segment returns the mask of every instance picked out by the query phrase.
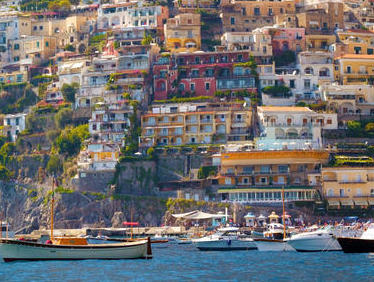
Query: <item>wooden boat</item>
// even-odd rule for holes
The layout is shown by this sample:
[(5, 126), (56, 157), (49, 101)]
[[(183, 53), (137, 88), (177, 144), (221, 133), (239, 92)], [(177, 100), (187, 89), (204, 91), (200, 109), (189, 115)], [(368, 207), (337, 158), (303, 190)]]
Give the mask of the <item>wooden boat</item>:
[(98, 259), (148, 259), (152, 258), (152, 255), (150, 239), (132, 242), (128, 242), (108, 244), (88, 244), (86, 238), (75, 238), (64, 237), (60, 238), (55, 238), (53, 244), (45, 244), (19, 240), (11, 239), (0, 239), (0, 255), (5, 262), (9, 262), (19, 260), (26, 260), (30, 261), (39, 260), (75, 260)]
[(75, 260), (98, 259), (136, 259), (140, 258), (147, 259), (152, 257), (151, 241), (149, 236), (147, 240), (136, 240), (133, 242), (125, 242), (97, 244), (88, 244), (87, 239), (78, 237), (54, 237), (53, 229), (54, 225), (54, 193), (55, 179), (52, 186), (51, 215), (51, 230), (50, 239), (45, 243), (38, 243), (20, 240), (10, 239), (0, 239), (0, 255), (5, 262), (20, 260)]
[(284, 185), (282, 188), (282, 201), (283, 211), (282, 216), (283, 220), (283, 224), (275, 223), (269, 224), (268, 232), (264, 232), (265, 236), (264, 238), (255, 238), (253, 239), (255, 243), (258, 250), (261, 251), (296, 251), (293, 247), (288, 244), (287, 239), (285, 220), (286, 214), (285, 214), (284, 191)]

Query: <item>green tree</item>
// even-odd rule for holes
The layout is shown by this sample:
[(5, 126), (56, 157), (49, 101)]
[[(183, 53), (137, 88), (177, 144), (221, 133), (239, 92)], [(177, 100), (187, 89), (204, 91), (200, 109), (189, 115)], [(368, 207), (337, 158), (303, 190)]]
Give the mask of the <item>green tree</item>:
[(58, 155), (52, 155), (49, 160), (46, 167), (47, 171), (50, 175), (56, 175), (62, 171), (63, 169), (63, 165)]
[(75, 102), (75, 96), (79, 88), (79, 84), (75, 82), (71, 83), (73, 84), (68, 84), (64, 83), (61, 89), (61, 91), (65, 100), (65, 101), (73, 103)]
[(76, 49), (73, 45), (69, 44), (67, 44), (66, 46), (65, 44), (64, 51), (68, 51), (75, 52), (76, 50)]
[(356, 121), (348, 121), (347, 124), (348, 131), (348, 135), (351, 137), (362, 137), (364, 134), (364, 129), (362, 127), (360, 122)]
[(70, 127), (64, 129), (61, 133), (59, 137), (57, 137), (56, 142), (57, 151), (62, 154), (67, 154), (68, 156), (72, 156), (78, 154), (82, 146), (83, 141), (89, 137), (88, 125), (81, 125), (79, 126), (74, 128)]
[(68, 108), (61, 108), (57, 114), (55, 116), (55, 121), (56, 127), (60, 128), (61, 129), (65, 128), (67, 125), (72, 123), (72, 117), (73, 113), (72, 109)]
[(148, 35), (145, 33), (144, 32), (144, 36), (141, 42), (142, 45), (150, 45), (150, 44), (153, 40), (152, 36), (149, 34)]

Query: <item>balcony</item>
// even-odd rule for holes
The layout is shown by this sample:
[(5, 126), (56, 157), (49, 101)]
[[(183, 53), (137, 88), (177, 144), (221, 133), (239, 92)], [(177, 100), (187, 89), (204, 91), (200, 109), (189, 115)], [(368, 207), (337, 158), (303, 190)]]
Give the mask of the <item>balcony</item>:
[(186, 120), (185, 123), (188, 124), (197, 124), (198, 122), (198, 120), (196, 119), (194, 120)]
[(214, 121), (211, 119), (202, 119), (201, 118), (200, 123), (206, 123), (210, 124)]

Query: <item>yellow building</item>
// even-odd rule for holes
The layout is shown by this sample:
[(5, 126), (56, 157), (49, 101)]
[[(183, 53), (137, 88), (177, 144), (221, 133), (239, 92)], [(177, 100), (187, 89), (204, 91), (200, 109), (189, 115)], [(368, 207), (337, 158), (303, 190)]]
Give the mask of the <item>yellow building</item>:
[(29, 36), (27, 37), (9, 41), (9, 47), (11, 50), (12, 58), (14, 62), (18, 62), (22, 60), (30, 60), (32, 64), (39, 64), (48, 60), (55, 55), (57, 49), (56, 46), (56, 38), (49, 36)]
[(329, 153), (325, 151), (292, 151), (284, 150), (282, 151), (258, 151), (242, 152), (222, 153), (220, 159), (220, 170), (218, 178), (218, 192), (221, 196), (221, 201), (230, 201), (248, 203), (278, 203), (282, 201), (282, 187), (284, 187), (285, 193), (285, 201), (314, 201), (316, 197), (316, 190), (320, 182), (320, 172), (321, 164), (326, 164), (328, 161)]
[(341, 42), (343, 42), (345, 46), (344, 50), (346, 54), (363, 54), (374, 55), (374, 31), (358, 30), (349, 30), (347, 31), (342, 31), (337, 33), (338, 36)]
[(69, 44), (79, 48), (80, 44), (87, 45), (88, 36), (89, 32), (93, 30), (94, 27), (95, 17), (84, 15), (74, 15), (64, 18), (37, 18), (26, 15), (19, 18), (19, 23), (20, 35), (33, 36), (54, 36), (57, 40), (57, 47), (62, 48)]
[(336, 37), (335, 35), (321, 34), (309, 34), (305, 36), (306, 42), (306, 47), (308, 51), (328, 51), (329, 46), (335, 43), (336, 41)]
[(350, 208), (357, 207), (366, 208), (374, 205), (374, 167), (324, 167), (322, 170), (322, 191), (323, 195), (328, 202), (330, 208), (335, 208), (346, 207)]
[(28, 72), (26, 68), (22, 66), (18, 65), (9, 65), (0, 69), (0, 83), (19, 83), (28, 81)]
[(374, 76), (374, 55), (350, 54), (345, 54), (340, 57), (336, 58), (335, 72), (337, 72), (338, 80), (343, 84), (371, 84)]
[(166, 24), (164, 25), (165, 43), (167, 49), (173, 52), (193, 52), (201, 49), (201, 30), (200, 32), (201, 25), (200, 14), (185, 13), (187, 14), (180, 14), (172, 18), (168, 19)]
[(250, 140), (251, 134), (251, 129), (252, 113), (250, 108), (244, 108), (241, 104), (228, 105), (220, 105), (214, 106), (206, 104), (180, 104), (178, 105), (168, 104), (153, 107), (152, 111), (142, 116), (142, 127), (141, 146), (145, 147), (169, 145), (202, 144), (225, 143), (228, 141), (246, 141)]

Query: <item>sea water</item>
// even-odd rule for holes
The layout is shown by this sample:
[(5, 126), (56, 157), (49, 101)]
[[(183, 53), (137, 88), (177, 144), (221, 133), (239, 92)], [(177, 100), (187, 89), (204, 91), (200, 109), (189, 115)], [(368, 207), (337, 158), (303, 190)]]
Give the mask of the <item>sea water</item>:
[(113, 261), (97, 260), (75, 261), (53, 261), (0, 263), (0, 281), (182, 281), (186, 280), (193, 281), (325, 281), (374, 281), (374, 254), (346, 254), (339, 252), (306, 253), (288, 252), (260, 252), (256, 250), (247, 251), (209, 252), (198, 251), (193, 245), (180, 245), (170, 243), (166, 244), (153, 245), (154, 258), (150, 260), (123, 260)]

